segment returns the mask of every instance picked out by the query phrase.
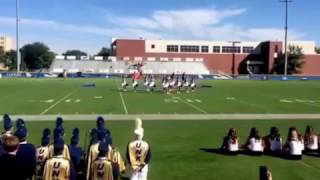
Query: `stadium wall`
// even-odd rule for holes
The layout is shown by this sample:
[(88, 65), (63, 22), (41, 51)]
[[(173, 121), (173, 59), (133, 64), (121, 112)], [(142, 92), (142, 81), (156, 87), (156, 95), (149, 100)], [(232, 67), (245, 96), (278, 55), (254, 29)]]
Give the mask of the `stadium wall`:
[[(232, 75), (245, 74), (249, 74), (247, 66), (248, 66), (247, 62), (249, 61), (257, 63), (256, 67), (257, 66), (259, 74), (272, 74), (273, 65), (275, 61), (283, 51), (283, 42), (276, 42), (268, 41), (259, 43), (259, 45), (255, 47), (258, 53), (252, 52), (254, 53), (204, 53), (160, 52), (148, 52), (146, 49), (146, 40), (141, 39), (137, 40), (123, 39), (118, 39), (113, 42), (111, 46), (113, 50), (114, 54), (118, 60), (133, 60), (137, 59), (146, 60), (150, 57), (160, 61), (162, 57), (172, 62), (174, 58), (185, 60), (189, 58), (195, 59), (199, 59), (204, 62), (204, 63), (211, 72), (222, 72), (226, 74)], [(305, 54), (305, 64), (304, 69), (301, 75), (320, 75), (320, 66), (320, 55), (311, 54)], [(302, 45), (306, 46), (308, 52), (311, 52), (310, 48), (308, 43), (302, 41)], [(296, 46), (299, 42), (295, 42)]]

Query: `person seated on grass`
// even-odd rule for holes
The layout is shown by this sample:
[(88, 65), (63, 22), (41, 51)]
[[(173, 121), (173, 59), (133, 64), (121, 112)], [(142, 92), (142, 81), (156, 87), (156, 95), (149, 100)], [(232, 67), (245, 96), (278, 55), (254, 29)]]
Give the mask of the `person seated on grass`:
[(244, 149), (246, 150), (249, 155), (258, 156), (262, 155), (264, 148), (264, 144), (262, 139), (257, 128), (253, 127), (250, 132), (249, 137), (248, 136), (245, 146), (244, 144)]
[(266, 154), (275, 155), (280, 154), (282, 150), (282, 139), (280, 135), (279, 130), (277, 127), (272, 127), (270, 130), (270, 134), (266, 136), (263, 138), (264, 140), (265, 149), (264, 150)]
[(317, 153), (319, 149), (319, 145), (318, 136), (314, 131), (313, 127), (311, 126), (307, 126), (306, 129), (304, 137), (305, 153), (307, 154), (311, 153), (312, 154)]
[(235, 128), (231, 128), (228, 133), (226, 137), (224, 137), (223, 142), (221, 148), (222, 153), (233, 155), (234, 155), (238, 154), (239, 150), (239, 139)]
[(289, 130), (286, 144), (285, 144), (284, 148), (286, 155), (286, 156), (288, 159), (297, 160), (301, 160), (302, 158), (302, 152), (304, 148), (304, 143), (303, 145), (302, 139), (299, 139), (299, 135), (295, 127), (290, 127)]

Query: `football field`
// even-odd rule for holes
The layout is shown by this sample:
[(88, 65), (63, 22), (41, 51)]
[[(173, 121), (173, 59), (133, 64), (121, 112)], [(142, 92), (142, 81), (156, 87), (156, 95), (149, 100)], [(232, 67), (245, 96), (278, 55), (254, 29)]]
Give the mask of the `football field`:
[[(66, 80), (58, 79), (0, 79), (0, 115), (5, 113), (21, 115), (23, 114), (40, 115), (73, 114), (205, 114), (228, 113), (271, 113), (275, 114), (300, 113), (320, 113), (320, 81), (290, 81), (286, 82), (278, 81), (207, 81), (197, 81), (198, 88), (196, 92), (188, 93), (184, 92), (180, 94), (174, 92), (169, 95), (163, 93), (158, 85), (157, 90), (153, 93), (145, 92), (142, 87), (137, 92), (133, 92), (130, 88), (127, 92), (119, 92), (120, 80), (110, 79), (70, 79)], [(94, 87), (82, 87), (87, 83), (96, 85)]]
[[(178, 94), (174, 92), (169, 95), (163, 93), (158, 86), (154, 93), (145, 92), (141, 87), (136, 93), (130, 89), (126, 92), (119, 91), (120, 80), (114, 79), (0, 79), (0, 114), (7, 113), (16, 117), (26, 115), (29, 141), (39, 146), (42, 129), (48, 127), (53, 129), (55, 122), (40, 118), (48, 117), (55, 118), (58, 114), (69, 120), (65, 122), (65, 140), (68, 144), (73, 127), (80, 127), (81, 141), (81, 146), (85, 148), (88, 144), (88, 131), (95, 126), (95, 121), (91, 121), (99, 115), (106, 115), (106, 126), (111, 130), (114, 144), (125, 158), (125, 146), (133, 137), (134, 121), (120, 118), (129, 116), (133, 119), (138, 116), (150, 118), (142, 122), (145, 130), (145, 139), (150, 143), (152, 150), (152, 161), (150, 165), (149, 180), (191, 180), (195, 179), (204, 180), (255, 180), (259, 178), (259, 166), (268, 166), (272, 172), (275, 180), (279, 179), (298, 180), (320, 180), (320, 157), (304, 156), (302, 161), (292, 161), (269, 156), (253, 157), (242, 154), (235, 156), (227, 156), (217, 153), (216, 149), (220, 147), (222, 140), (229, 128), (233, 127), (237, 129), (240, 137), (240, 144), (244, 143), (251, 127), (255, 126), (259, 129), (262, 136), (266, 136), (271, 126), (279, 127), (282, 138), (286, 140), (288, 127), (296, 126), (303, 135), (306, 125), (312, 125), (316, 132), (320, 133), (320, 118), (316, 118), (320, 113), (320, 81), (314, 81), (236, 81), (209, 81), (205, 80), (197, 81), (198, 89), (194, 92)], [(159, 117), (156, 121), (151, 121), (153, 116)], [(96, 85), (84, 88), (84, 84)], [(124, 176), (124, 180), (129, 176), (128, 172)]]

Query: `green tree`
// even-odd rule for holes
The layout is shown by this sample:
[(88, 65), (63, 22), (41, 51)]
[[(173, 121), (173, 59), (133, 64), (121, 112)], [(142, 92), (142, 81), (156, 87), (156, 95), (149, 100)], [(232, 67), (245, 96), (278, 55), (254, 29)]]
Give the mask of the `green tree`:
[(80, 50), (68, 50), (64, 53), (62, 54), (65, 56), (76, 56), (76, 60), (77, 58), (78, 60), (82, 57), (80, 56), (87, 56), (87, 53)]
[(8, 62), (7, 66), (9, 66), (9, 70), (16, 70), (17, 67), (16, 52), (15, 50), (11, 50), (7, 52), (6, 51), (6, 56), (8, 60)]
[(320, 54), (320, 47), (316, 47), (315, 50), (317, 54)]
[(52, 52), (50, 50), (48, 46), (44, 44), (39, 42), (36, 42), (32, 44), (28, 44), (22, 47), (20, 51), (21, 51), (21, 55), (22, 63), (20, 64), (25, 64), (28, 69), (32, 71), (46, 68), (49, 68), (54, 58), (55, 54)]
[(102, 48), (96, 55), (97, 56), (101, 56), (106, 57), (110, 56), (111, 52), (111, 50), (109, 48), (103, 47)]
[[(289, 46), (288, 49), (288, 60), (287, 73), (290, 74), (300, 74), (302, 71), (304, 63), (305, 65), (304, 58), (305, 57), (303, 52), (302, 47), (296, 46)], [(284, 74), (285, 58), (284, 54), (280, 56), (275, 62), (273, 71), (277, 73), (278, 74)]]

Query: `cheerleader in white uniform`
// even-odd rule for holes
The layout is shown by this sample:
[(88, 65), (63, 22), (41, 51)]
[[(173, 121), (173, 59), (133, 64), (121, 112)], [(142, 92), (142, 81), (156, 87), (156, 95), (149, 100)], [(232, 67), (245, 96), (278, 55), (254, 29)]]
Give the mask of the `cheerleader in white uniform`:
[(263, 155), (262, 154), (264, 150), (264, 144), (262, 139), (259, 134), (258, 130), (255, 127), (251, 129), (250, 134), (248, 138), (244, 148), (248, 151), (246, 152), (250, 155), (257, 156)]
[(191, 79), (190, 87), (192, 92), (194, 92), (196, 88), (196, 84), (194, 78)]
[(177, 81), (176, 79), (177, 83), (177, 93), (180, 93), (183, 86), (183, 84), (182, 79), (181, 79), (177, 77)]
[(186, 78), (184, 82), (183, 81), (183, 85), (184, 89), (188, 92), (187, 93), (189, 92), (190, 83), (188, 79)]
[(156, 86), (155, 80), (153, 76), (152, 75), (151, 80), (149, 84), (149, 87), (151, 91), (152, 92), (153, 92)]
[(280, 135), (279, 131), (277, 127), (272, 127), (270, 131), (270, 134), (265, 137), (264, 136), (264, 141), (265, 149), (264, 149), (266, 154), (275, 155), (280, 155), (280, 154), (282, 150), (282, 139)]
[(302, 158), (302, 154), (304, 147), (302, 140), (303, 139), (299, 139), (299, 135), (295, 127), (292, 127), (289, 129), (287, 141), (284, 147), (285, 153), (286, 151), (286, 156), (288, 159), (295, 160), (301, 160)]
[(123, 91), (126, 91), (127, 89), (128, 84), (125, 77), (123, 75), (122, 77), (122, 81), (121, 86)]
[(231, 128), (228, 133), (226, 137), (224, 137), (223, 142), (221, 148), (222, 153), (230, 155), (237, 155), (239, 152), (239, 139), (237, 135), (236, 129), (232, 128)]
[(149, 89), (150, 79), (149, 81), (149, 76), (145, 76), (144, 81), (144, 86), (147, 92), (148, 91), (149, 93), (150, 90)]
[(304, 137), (305, 153), (308, 154), (317, 154), (319, 149), (319, 143), (318, 139), (319, 139), (317, 134), (314, 131), (313, 127), (309, 126), (307, 126), (306, 131)]

